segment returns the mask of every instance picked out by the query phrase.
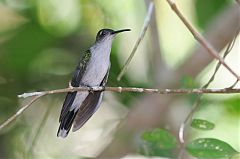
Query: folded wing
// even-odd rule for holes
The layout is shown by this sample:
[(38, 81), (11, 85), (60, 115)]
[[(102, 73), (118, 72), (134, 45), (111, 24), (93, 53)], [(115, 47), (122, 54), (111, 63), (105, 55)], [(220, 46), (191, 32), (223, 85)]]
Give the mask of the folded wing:
[[(77, 92), (68, 92), (64, 101), (60, 116), (59, 120), (60, 124), (58, 131), (57, 136), (66, 137), (69, 131), (70, 130), (75, 117), (78, 111), (78, 109), (70, 109), (76, 97)], [(87, 64), (89, 61), (91, 54), (89, 50), (88, 50), (84, 55), (77, 66), (74, 73), (71, 81), (71, 85), (74, 87), (78, 87), (80, 85), (81, 81), (82, 78), (85, 72)]]
[[(103, 92), (91, 92), (87, 97), (81, 106), (78, 112), (77, 113), (76, 117), (74, 122), (73, 131), (75, 131), (81, 128), (89, 119), (96, 111), (99, 107), (101, 103), (103, 95)], [(101, 86), (105, 86), (108, 78), (109, 70), (108, 71), (105, 76), (103, 80), (100, 85)]]

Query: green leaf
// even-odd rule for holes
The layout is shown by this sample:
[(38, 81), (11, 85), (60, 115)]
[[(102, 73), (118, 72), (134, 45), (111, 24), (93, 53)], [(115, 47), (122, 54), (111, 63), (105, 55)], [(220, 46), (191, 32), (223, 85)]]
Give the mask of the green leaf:
[(194, 156), (198, 158), (205, 159), (216, 159), (225, 158), (229, 158), (238, 153), (235, 149), (234, 149), (227, 143), (223, 141), (217, 139), (211, 138), (201, 138), (197, 139), (188, 144), (186, 148), (189, 153)]
[(191, 127), (202, 130), (211, 130), (215, 127), (214, 123), (210, 122), (206, 120), (198, 119), (193, 119), (191, 125)]
[(171, 156), (172, 152), (171, 154), (172, 149), (176, 147), (176, 138), (166, 130), (160, 129), (155, 129), (151, 131), (148, 131), (142, 134), (141, 138), (143, 142), (141, 146), (141, 153), (148, 156)]

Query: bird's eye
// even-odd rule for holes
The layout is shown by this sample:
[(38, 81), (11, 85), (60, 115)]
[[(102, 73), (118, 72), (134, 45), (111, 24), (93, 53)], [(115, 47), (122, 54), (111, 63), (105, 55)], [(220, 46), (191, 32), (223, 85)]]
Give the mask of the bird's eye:
[(102, 36), (104, 36), (106, 33), (103, 31), (101, 31), (99, 35)]
[(108, 32), (104, 30), (100, 30), (102, 31), (99, 31), (96, 37), (97, 42), (98, 41), (104, 38), (104, 36), (105, 38), (108, 33)]

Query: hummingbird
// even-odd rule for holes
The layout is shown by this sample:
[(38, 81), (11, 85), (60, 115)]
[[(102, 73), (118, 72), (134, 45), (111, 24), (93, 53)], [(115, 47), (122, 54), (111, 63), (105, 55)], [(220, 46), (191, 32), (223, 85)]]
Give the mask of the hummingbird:
[[(102, 29), (97, 33), (95, 43), (86, 51), (85, 51), (78, 64), (74, 72), (71, 80), (68, 84), (73, 87), (86, 86), (90, 87), (99, 86), (105, 86), (107, 82), (110, 66), (110, 57), (112, 42), (115, 36), (119, 33), (127, 31), (130, 31), (130, 29), (124, 29), (115, 31), (111, 29)], [(57, 134), (58, 137), (66, 138), (73, 124), (72, 132), (74, 132), (81, 128), (97, 110), (101, 103), (103, 96), (103, 92), (98, 92), (88, 91), (86, 92), (68, 92), (65, 98), (60, 115), (59, 121), (60, 125)]]

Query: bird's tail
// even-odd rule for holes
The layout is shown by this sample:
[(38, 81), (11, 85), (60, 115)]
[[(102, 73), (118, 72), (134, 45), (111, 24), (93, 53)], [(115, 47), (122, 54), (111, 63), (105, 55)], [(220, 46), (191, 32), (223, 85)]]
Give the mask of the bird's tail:
[(66, 113), (60, 122), (60, 124), (57, 134), (58, 138), (59, 137), (65, 138), (68, 134), (71, 128), (75, 117), (78, 111), (77, 112), (74, 108), (73, 110), (70, 111), (70, 110)]

